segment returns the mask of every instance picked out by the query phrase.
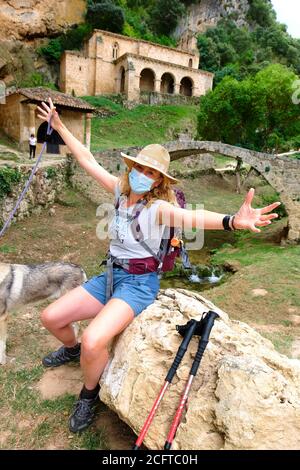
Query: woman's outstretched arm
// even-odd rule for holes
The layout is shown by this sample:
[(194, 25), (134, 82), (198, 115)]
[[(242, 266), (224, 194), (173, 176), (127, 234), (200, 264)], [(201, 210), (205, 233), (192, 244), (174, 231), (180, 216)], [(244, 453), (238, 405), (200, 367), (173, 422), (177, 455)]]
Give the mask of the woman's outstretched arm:
[(49, 107), (46, 103), (42, 102), (43, 110), (41, 107), (37, 107), (39, 113), (38, 117), (44, 121), (50, 122), (49, 121), (51, 117), (51, 127), (59, 133), (72, 154), (76, 159), (81, 167), (92, 177), (104, 187), (108, 191), (114, 193), (114, 191), (118, 178), (112, 175), (102, 167), (98, 163), (90, 151), (76, 138), (73, 135), (67, 128), (60, 119), (58, 114), (52, 102), (51, 98), (49, 98)]
[[(162, 202), (159, 206), (157, 213), (157, 223), (166, 225), (172, 227), (179, 227), (186, 230), (197, 229), (205, 229), (224, 230), (222, 221), (226, 214), (218, 213), (200, 209), (198, 210), (191, 210), (179, 208), (167, 202)], [(247, 229), (257, 233), (261, 231), (257, 226), (266, 226), (270, 224), (271, 220), (278, 217), (277, 213), (268, 214), (282, 203), (276, 202), (262, 208), (255, 209), (250, 206), (254, 196), (254, 189), (251, 187), (245, 198), (244, 202), (239, 210), (235, 215), (234, 222), (234, 229)], [(230, 221), (230, 228), (232, 228), (232, 221)]]

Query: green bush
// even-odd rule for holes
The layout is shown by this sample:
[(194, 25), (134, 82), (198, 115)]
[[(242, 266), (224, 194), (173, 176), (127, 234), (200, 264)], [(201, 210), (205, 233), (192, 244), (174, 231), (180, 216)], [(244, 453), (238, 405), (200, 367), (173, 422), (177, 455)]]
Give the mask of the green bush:
[(86, 19), (90, 25), (94, 28), (101, 29), (117, 33), (122, 33), (125, 20), (124, 10), (120, 7), (116, 5), (109, 0), (103, 0), (100, 2), (90, 2), (88, 5), (88, 10), (86, 15)]
[(22, 87), (44, 87), (49, 88), (57, 91), (57, 87), (52, 83), (47, 82), (43, 74), (36, 72), (34, 72), (29, 75), (25, 76), (21, 81), (19, 86)]
[(258, 24), (263, 27), (268, 27), (274, 22), (275, 18), (274, 12), (270, 3), (265, 0), (249, 0), (250, 6), (247, 14), (247, 18), (251, 21)]
[(50, 167), (46, 169), (46, 178), (49, 179), (55, 178), (57, 176), (57, 172), (56, 168), (54, 168)]
[(156, 34), (163, 35), (167, 35), (171, 33), (175, 28), (177, 24), (179, 17), (182, 16), (185, 10), (184, 5), (178, 0), (157, 0), (156, 4), (150, 13), (150, 24), (153, 30)]
[(49, 41), (48, 44), (37, 49), (37, 52), (41, 55), (46, 58), (49, 63), (58, 63), (62, 54), (66, 50), (78, 50), (81, 48), (84, 41), (91, 32), (93, 28), (88, 24), (82, 24), (72, 28), (71, 28), (65, 33), (56, 38)]
[(274, 64), (257, 73), (254, 77), (239, 81), (232, 77), (227, 76), (217, 85), (215, 89), (200, 99), (200, 111), (198, 117), (198, 139), (205, 140), (221, 141), (225, 143), (271, 153), (277, 153), (285, 148), (287, 142), (297, 144), (300, 133), (300, 107), (294, 104), (291, 99), (293, 92), (293, 84), (298, 77), (291, 70), (278, 64)]
[(12, 186), (17, 183), (20, 182), (21, 178), (21, 174), (19, 170), (14, 168), (11, 168), (7, 166), (5, 166), (0, 168), (0, 198), (2, 198), (11, 193), (12, 190)]
[[(277, 193), (273, 193), (272, 195), (268, 194), (263, 194), (259, 197), (261, 197), (262, 205), (265, 206), (269, 205), (280, 200), (280, 195)], [(278, 215), (277, 221), (278, 220), (288, 215), (286, 211), (285, 205), (281, 202), (281, 205), (276, 208), (276, 210), (275, 210)]]

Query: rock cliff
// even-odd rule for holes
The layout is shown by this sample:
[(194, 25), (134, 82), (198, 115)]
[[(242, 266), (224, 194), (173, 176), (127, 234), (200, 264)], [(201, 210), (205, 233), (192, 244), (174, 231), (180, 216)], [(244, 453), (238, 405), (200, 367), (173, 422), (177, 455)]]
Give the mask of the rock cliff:
[(58, 35), (63, 31), (73, 25), (81, 23), (83, 21), (86, 8), (86, 0), (0, 0), (0, 80), (3, 80), (7, 86), (18, 82), (18, 79), (36, 71), (40, 72), (51, 82), (55, 82), (58, 72), (51, 70), (47, 63), (42, 59), (37, 57), (35, 50), (44, 40)]
[(198, 2), (189, 6), (187, 15), (180, 20), (173, 36), (178, 39), (188, 31), (195, 33), (204, 33), (208, 27), (215, 26), (219, 20), (230, 15), (234, 19), (238, 26), (242, 26), (247, 24), (246, 17), (249, 8), (249, 4), (248, 0), (198, 0)]
[(86, 0), (46, 0), (0, 0), (0, 39), (5, 40), (12, 40), (21, 39), (30, 40), (34, 38), (47, 37), (55, 36), (71, 25), (79, 23), (83, 21), (84, 14), (86, 7)]

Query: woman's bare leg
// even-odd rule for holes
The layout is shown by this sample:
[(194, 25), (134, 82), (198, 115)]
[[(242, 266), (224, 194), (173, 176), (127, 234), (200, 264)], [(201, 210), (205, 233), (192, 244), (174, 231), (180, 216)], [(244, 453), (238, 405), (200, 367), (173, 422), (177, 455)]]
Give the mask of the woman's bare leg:
[(131, 307), (124, 301), (113, 297), (102, 309), (100, 313), (94, 318), (86, 329), (81, 339), (81, 365), (84, 375), (84, 379), (85, 387), (90, 390), (94, 389), (97, 385), (100, 377), (108, 360), (108, 354), (107, 347), (109, 343), (115, 336), (119, 334), (131, 323), (134, 318), (134, 313)]
[(71, 347), (75, 346), (77, 342), (74, 330), (71, 324), (76, 321), (88, 319), (95, 317), (102, 309), (104, 305), (85, 290), (82, 286), (78, 286), (65, 294), (61, 297), (49, 305), (41, 314), (41, 320), (44, 326), (59, 340), (67, 347)]

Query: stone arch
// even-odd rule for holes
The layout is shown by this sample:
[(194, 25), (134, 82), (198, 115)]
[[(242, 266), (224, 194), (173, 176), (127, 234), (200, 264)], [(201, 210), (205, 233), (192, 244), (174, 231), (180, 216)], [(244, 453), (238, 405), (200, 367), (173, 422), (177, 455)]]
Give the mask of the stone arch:
[(52, 154), (58, 154), (60, 153), (59, 149), (59, 145), (65, 145), (65, 143), (59, 134), (56, 130), (53, 130), (52, 134), (49, 136), (47, 136), (47, 132), (48, 124), (47, 122), (43, 122), (39, 127), (37, 133), (37, 142), (43, 144), (46, 140), (47, 142), (47, 153)]
[(147, 91), (149, 92), (154, 91), (155, 74), (153, 70), (149, 68), (146, 68), (142, 70), (140, 76), (140, 91)]
[(285, 205), (286, 210), (288, 214), (288, 224), (285, 236), (288, 243), (300, 243), (300, 200), (299, 196), (300, 180), (300, 161), (291, 159), (288, 157), (280, 157), (265, 153), (255, 151), (226, 144), (221, 142), (199, 141), (188, 140), (186, 141), (177, 141), (169, 142), (163, 145), (169, 152), (173, 161), (189, 155), (198, 155), (202, 153), (208, 153), (219, 154), (236, 159), (240, 159), (258, 171), (262, 176), (279, 195), (281, 200)]
[(193, 96), (193, 80), (189, 77), (183, 77), (180, 82), (180, 94), (186, 96)]
[(160, 91), (161, 93), (174, 94), (175, 84), (175, 79), (172, 73), (167, 72), (163, 74), (161, 78), (161, 82)]

